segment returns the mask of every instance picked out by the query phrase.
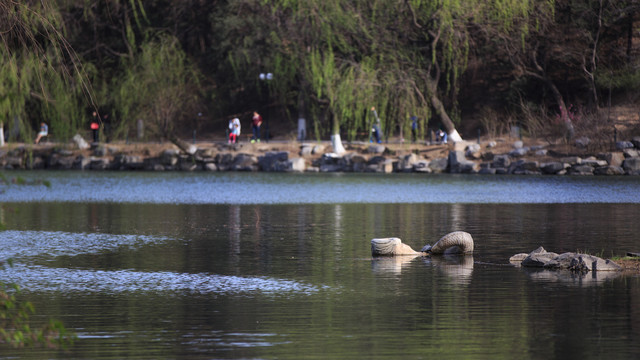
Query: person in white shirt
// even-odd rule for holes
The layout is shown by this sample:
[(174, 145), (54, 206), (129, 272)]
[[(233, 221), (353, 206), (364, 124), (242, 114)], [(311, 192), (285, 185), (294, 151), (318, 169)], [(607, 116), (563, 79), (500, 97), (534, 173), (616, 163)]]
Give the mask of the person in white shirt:
[(241, 132), (241, 126), (239, 118), (233, 118), (233, 119), (229, 121), (229, 138), (228, 142), (231, 143), (236, 143), (239, 136)]

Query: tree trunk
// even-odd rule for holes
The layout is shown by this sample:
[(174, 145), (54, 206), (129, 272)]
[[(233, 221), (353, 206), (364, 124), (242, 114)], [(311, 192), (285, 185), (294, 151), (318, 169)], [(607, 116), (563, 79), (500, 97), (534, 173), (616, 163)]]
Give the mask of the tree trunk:
[(544, 77), (544, 81), (551, 90), (557, 103), (559, 107), (561, 120), (565, 126), (567, 139), (573, 138), (574, 134), (574, 128), (567, 108), (563, 98), (560, 92), (553, 82), (549, 78)]
[(197, 147), (182, 140), (173, 135), (169, 135), (169, 140), (174, 144), (181, 150), (186, 153), (192, 155), (197, 151)]
[(338, 119), (336, 115), (332, 113), (332, 130), (331, 141), (334, 153), (338, 154), (342, 154), (346, 152), (345, 148), (343, 146), (340, 135), (340, 125)]
[(427, 81), (427, 89), (429, 93), (428, 95), (432, 106), (435, 112), (439, 117), (447, 133), (449, 138), (454, 142), (459, 142), (463, 140), (457, 131), (453, 122), (448, 115), (445, 108), (443, 104), (437, 95), (437, 84), (434, 79), (430, 78)]

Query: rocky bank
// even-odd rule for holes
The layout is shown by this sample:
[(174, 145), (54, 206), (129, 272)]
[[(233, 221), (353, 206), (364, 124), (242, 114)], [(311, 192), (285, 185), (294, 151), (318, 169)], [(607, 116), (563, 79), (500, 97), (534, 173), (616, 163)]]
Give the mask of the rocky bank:
[(57, 144), (47, 143), (40, 145), (11, 144), (0, 149), (0, 168), (6, 169), (104, 170), (149, 171), (258, 171), (281, 172), (361, 172), (384, 173), (404, 172), (425, 173), (506, 174), (522, 175), (535, 174), (562, 175), (640, 175), (640, 136), (627, 141), (620, 141), (612, 145), (608, 151), (590, 152), (588, 141), (579, 139), (570, 144), (557, 144), (507, 138), (480, 142), (460, 142), (453, 144), (427, 144), (391, 143), (387, 144), (345, 143), (346, 153), (336, 154), (327, 142), (275, 142), (253, 144), (246, 142), (235, 144), (204, 142), (194, 144), (178, 141), (174, 143), (100, 144), (89, 145), (78, 141), (68, 144)]

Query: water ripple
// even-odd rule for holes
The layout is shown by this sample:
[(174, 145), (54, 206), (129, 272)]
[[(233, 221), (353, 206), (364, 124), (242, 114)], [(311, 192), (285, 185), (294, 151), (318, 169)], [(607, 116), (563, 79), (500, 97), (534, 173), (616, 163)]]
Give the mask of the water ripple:
[(81, 254), (96, 253), (112, 250), (125, 246), (135, 248), (168, 240), (164, 237), (139, 235), (120, 235), (97, 233), (48, 232), (40, 231), (20, 231), (10, 230), (0, 232), (0, 239), (2, 246), (0, 250), (0, 259), (15, 258), (45, 255), (53, 257), (62, 256), (73, 256)]
[(55, 268), (17, 264), (3, 271), (3, 281), (18, 284), (21, 288), (31, 291), (53, 292), (112, 293), (137, 292), (183, 292), (205, 294), (233, 295), (255, 293), (260, 293), (265, 295), (308, 294), (315, 293), (324, 288), (291, 280), (276, 279), (265, 277), (252, 277), (230, 276), (200, 273), (150, 272), (143, 272), (131, 270), (121, 270), (113, 271)]

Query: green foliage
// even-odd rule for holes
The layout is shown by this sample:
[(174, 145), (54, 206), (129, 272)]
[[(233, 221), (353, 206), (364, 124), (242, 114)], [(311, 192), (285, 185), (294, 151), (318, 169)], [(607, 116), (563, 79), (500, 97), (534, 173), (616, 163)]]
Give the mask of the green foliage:
[(37, 328), (32, 328), (30, 320), (30, 316), (35, 313), (34, 307), (30, 302), (20, 300), (18, 297), (20, 289), (17, 285), (13, 284), (6, 285), (0, 282), (0, 344), (7, 344), (13, 347), (19, 347), (39, 345), (50, 347), (67, 347), (73, 344), (75, 336), (67, 331), (65, 327), (58, 321), (51, 320), (44, 326)]
[[(277, 14), (284, 13), (293, 25), (276, 29), (287, 34), (278, 36), (289, 40), (287, 50), (294, 55), (288, 58), (309, 86), (299, 91), (309, 91), (309, 101), (315, 102), (313, 119), (322, 119), (321, 114), (327, 113), (334, 122), (332, 128), (334, 134), (343, 126), (351, 138), (368, 127), (367, 109), (375, 105), (382, 116), (383, 128), (401, 127), (409, 132), (409, 116), (416, 115), (421, 119), (420, 129), (425, 129), (431, 114), (431, 97), (451, 97), (450, 103), (455, 106), (461, 75), (466, 69), (471, 47), (469, 25), (477, 21), (503, 31), (511, 31), (515, 26), (515, 18), (528, 14), (532, 7), (529, 1), (433, 1), (413, 0), (401, 5), (384, 1), (363, 1), (340, 2), (283, 0), (272, 3), (274, 22), (281, 22)], [(434, 82), (441, 86), (440, 91), (429, 84)], [(443, 82), (438, 83), (441, 73)]]
[(616, 69), (601, 69), (596, 72), (596, 84), (600, 87), (607, 90), (640, 90), (640, 70), (634, 66), (629, 65)]
[[(5, 65), (0, 70), (0, 120), (23, 140), (32, 140), (41, 120), (47, 121), (56, 140), (65, 140), (87, 125), (83, 119), (96, 107), (111, 114), (111, 139), (125, 138), (137, 119), (142, 117), (158, 136), (167, 136), (178, 125), (190, 124), (193, 112), (207, 112), (207, 117), (224, 125), (230, 115), (241, 117), (255, 109), (287, 117), (299, 107), (312, 122), (317, 139), (341, 130), (352, 140), (369, 129), (371, 105), (379, 110), (384, 131), (409, 130), (411, 115), (419, 116), (421, 132), (434, 115), (451, 119), (451, 124), (463, 120), (461, 108), (479, 108), (458, 94), (470, 83), (486, 87), (490, 103), (508, 103), (497, 88), (509, 89), (507, 83), (535, 73), (531, 55), (535, 49), (548, 79), (558, 83), (570, 79), (560, 92), (578, 100), (586, 89), (636, 91), (636, 63), (627, 59), (627, 23), (638, 6), (634, 0), (612, 2), (565, 0), (411, 0), (400, 2), (377, 0), (330, 1), (318, 0), (246, 0), (211, 2), (192, 1), (120, 0), (101, 2), (90, 0), (69, 0), (48, 2), (0, 0), (0, 59)], [(528, 101), (548, 102), (529, 86), (522, 91)], [(263, 82), (257, 76), (264, 71), (274, 73), (273, 81)], [(82, 55), (82, 61), (74, 55), (71, 46)], [(86, 81), (90, 76), (96, 95)]]
[(143, 119), (147, 123), (150, 130), (157, 136), (167, 138), (173, 136), (175, 123), (187, 117), (192, 113), (192, 107), (199, 97), (199, 74), (186, 57), (175, 38), (165, 35), (161, 35), (144, 43), (131, 61), (124, 64), (125, 73), (118, 84), (117, 96), (120, 124), (116, 131), (122, 133), (133, 127), (137, 119)]
[[(15, 347), (19, 347), (41, 345), (53, 348), (61, 347), (65, 348), (73, 344), (76, 336), (68, 331), (61, 322), (53, 320), (42, 326), (34, 328), (31, 323), (30, 316), (36, 312), (32, 303), (19, 299), (20, 289), (17, 284), (6, 284), (0, 280), (0, 345), (5, 344)], [(10, 184), (19, 185), (37, 185), (42, 184), (50, 188), (50, 182), (46, 180), (38, 180), (28, 181), (20, 176), (10, 180), (0, 171), (0, 185), (6, 186)], [(4, 270), (5, 265), (13, 266), (13, 259), (0, 259), (0, 272)], [(6, 229), (5, 225), (0, 222), (0, 231)], [(4, 210), (0, 204), (0, 213)]]
[(51, 132), (62, 140), (70, 138), (76, 132), (78, 115), (87, 100), (91, 103), (90, 89), (82, 70), (82, 64), (63, 37), (63, 18), (57, 6), (48, 2), (18, 2), (7, 0), (1, 0), (0, 5), (0, 12), (4, 12), (1, 33), (0, 60), (4, 65), (0, 71), (0, 121), (7, 123), (11, 134), (19, 133), (24, 140), (33, 138), (33, 129), (38, 129), (41, 121), (49, 123)]

